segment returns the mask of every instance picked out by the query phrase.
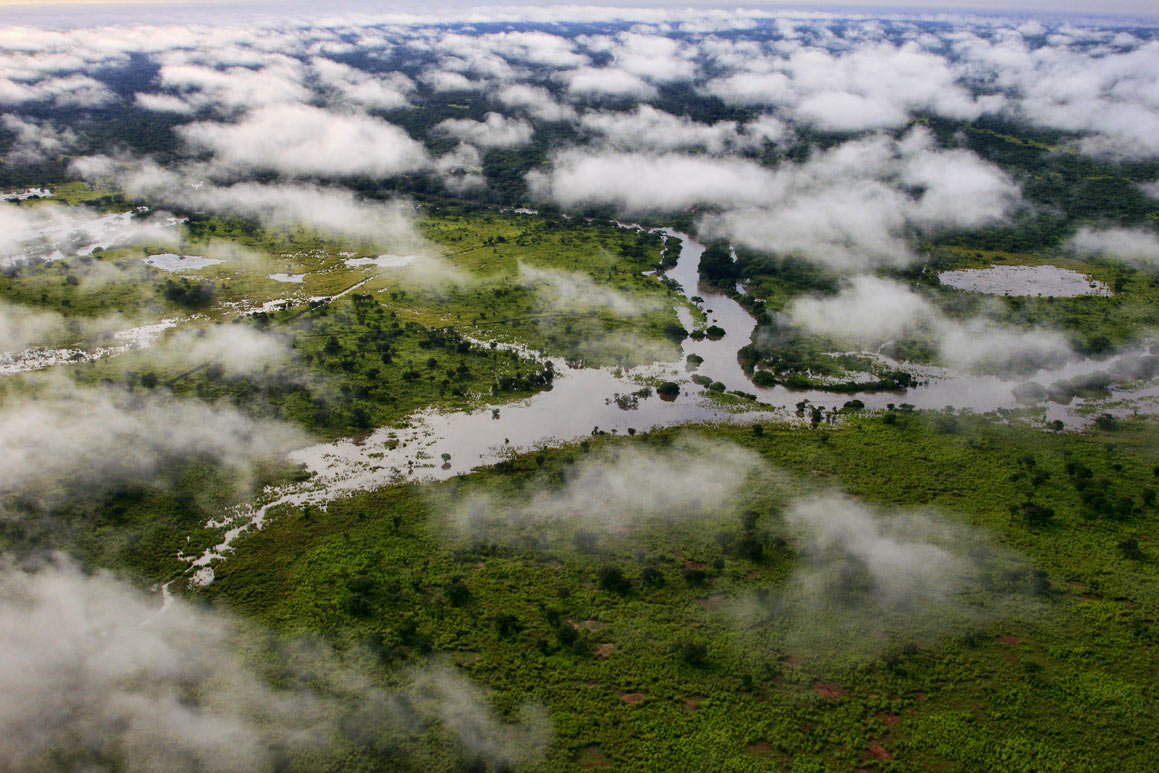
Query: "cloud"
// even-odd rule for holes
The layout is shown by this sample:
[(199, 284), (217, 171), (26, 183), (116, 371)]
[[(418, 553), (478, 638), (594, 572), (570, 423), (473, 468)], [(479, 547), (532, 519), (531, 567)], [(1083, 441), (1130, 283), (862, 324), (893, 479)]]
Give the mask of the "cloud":
[[(481, 690), (447, 666), (428, 666), (399, 671), (391, 688), (375, 672), (371, 657), (356, 648), (344, 656), (319, 643), (306, 641), (276, 643), (221, 613), (175, 601), (158, 613), (155, 601), (105, 573), (85, 575), (67, 561), (58, 560), (31, 572), (5, 564), (0, 572), (0, 688), (8, 698), (0, 708), (0, 730), (5, 737), (0, 766), (15, 769), (53, 768), (66, 758), (71, 766), (141, 770), (230, 770), (274, 768), (298, 758), (338, 765), (352, 753), (383, 751), (433, 753), (461, 764), (505, 767), (541, 764), (551, 728), (542, 710), (525, 705), (516, 724), (501, 722)], [(243, 653), (267, 649), (273, 665), (259, 666)]]
[(401, 251), (414, 252), (426, 249), (427, 243), (414, 226), (415, 211), (412, 206), (402, 201), (384, 202), (363, 202), (347, 189), (304, 184), (282, 184), (238, 183), (231, 185), (214, 185), (203, 178), (191, 177), (148, 163), (125, 162), (99, 156), (79, 159), (71, 167), (87, 179), (115, 186), (133, 196), (175, 207), (224, 215), (235, 215), (255, 219), (267, 227), (289, 227), (301, 225), (329, 235), (351, 238)]
[(587, 274), (534, 267), (520, 262), (519, 267), (519, 277), (522, 283), (537, 290), (547, 298), (552, 309), (558, 311), (569, 311), (599, 308), (604, 308), (620, 316), (631, 317), (650, 309), (659, 308), (658, 304), (651, 300), (637, 300), (622, 292), (597, 284)]
[(849, 132), (905, 126), (911, 115), (924, 109), (954, 118), (972, 119), (1001, 107), (1001, 99), (991, 96), (976, 98), (958, 82), (958, 77), (947, 58), (921, 50), (914, 42), (899, 46), (886, 42), (865, 42), (848, 51), (831, 52), (819, 47), (802, 48), (791, 52), (783, 59), (756, 58), (736, 63), (758, 71), (739, 72), (708, 81), (701, 89), (703, 93), (714, 95), (734, 104), (775, 106), (802, 122), (833, 131)]
[(495, 93), (495, 97), (500, 103), (509, 108), (523, 108), (533, 117), (540, 120), (553, 122), (574, 120), (576, 116), (574, 109), (555, 100), (546, 88), (524, 84), (512, 84), (501, 88)]
[(1159, 236), (1153, 232), (1141, 229), (1114, 228), (1102, 230), (1084, 227), (1068, 240), (1065, 246), (1067, 250), (1082, 257), (1099, 256), (1108, 257), (1132, 263), (1148, 265), (1159, 265)]
[(531, 140), (534, 130), (525, 120), (508, 118), (494, 112), (488, 112), (482, 122), (468, 119), (447, 119), (435, 125), (434, 130), (457, 138), (462, 141), (481, 147), (492, 147), (509, 148), (528, 144)]
[(309, 99), (311, 92), (303, 85), (304, 69), (300, 62), (289, 57), (268, 55), (262, 56), (263, 66), (255, 68), (237, 66), (220, 69), (216, 67), (184, 63), (166, 64), (160, 68), (159, 76), (161, 87), (176, 94), (137, 94), (135, 98), (138, 105), (146, 109), (183, 113), (211, 110), (226, 113), (285, 103), (290, 104), (303, 102)]
[(558, 153), (549, 172), (534, 171), (527, 176), (532, 193), (569, 207), (608, 203), (627, 213), (679, 211), (702, 205), (722, 211), (700, 217), (698, 227), (702, 237), (734, 239), (756, 250), (801, 255), (844, 270), (877, 265), (904, 265), (913, 259), (907, 244), (907, 229), (968, 228), (999, 220), (1019, 201), (1018, 188), (1004, 172), (964, 150), (938, 148), (927, 130), (917, 127), (898, 140), (880, 134), (845, 142), (799, 163), (786, 162), (772, 170), (746, 158), (575, 150)]
[(287, 341), (274, 334), (257, 330), (247, 325), (234, 325), (216, 324), (206, 328), (181, 330), (174, 334), (161, 346), (150, 351), (150, 360), (160, 360), (192, 367), (204, 364), (212, 364), (222, 367), (225, 376), (232, 377), (260, 374), (270, 368), (276, 368), (286, 363), (290, 356), (291, 351)]
[(665, 35), (643, 34), (635, 32), (625, 32), (618, 35), (614, 41), (605, 46), (590, 38), (587, 45), (597, 48), (605, 48), (611, 55), (616, 68), (654, 83), (663, 83), (692, 80), (696, 72), (696, 66), (692, 59), (695, 53), (695, 48)]
[(469, 79), (460, 73), (436, 70), (427, 70), (418, 78), (436, 92), (471, 91), (481, 89), (484, 84)]
[(907, 336), (915, 336), (932, 339), (942, 360), (956, 367), (1027, 371), (1065, 358), (1072, 353), (1065, 337), (1056, 332), (1036, 329), (1024, 330), (1005, 326), (981, 317), (958, 321), (946, 317), (925, 299), (908, 287), (897, 282), (868, 275), (852, 277), (836, 296), (799, 298), (788, 307), (787, 313), (792, 322), (809, 332), (866, 345), (880, 345)]
[(566, 37), (560, 36), (538, 31), (515, 31), (483, 35), (478, 38), (480, 45), (506, 58), (537, 65), (542, 65), (554, 68), (566, 68), (584, 65), (589, 61), (588, 57), (576, 51), (574, 42)]
[(4, 78), (0, 78), (0, 104), (20, 104), (42, 102), (52, 102), (56, 107), (91, 108), (101, 107), (117, 101), (116, 95), (102, 83), (88, 76), (76, 74), (59, 77), (42, 79), (32, 83), (27, 83)]
[(42, 344), (48, 336), (60, 331), (64, 323), (63, 317), (57, 313), (0, 301), (0, 353), (8, 353), (20, 351), (33, 345)]
[(177, 399), (161, 393), (129, 393), (113, 388), (81, 388), (50, 378), (34, 399), (9, 400), (0, 411), (0, 447), (7, 462), (0, 472), (0, 490), (31, 492), (56, 485), (63, 479), (101, 491), (126, 481), (147, 481), (176, 459), (203, 456), (243, 471), (251, 460), (279, 455), (305, 442), (304, 436), (290, 425), (253, 419), (228, 406), (212, 406), (198, 401)]
[(255, 109), (235, 124), (196, 122), (179, 128), (178, 134), (195, 149), (213, 152), (215, 165), (236, 170), (270, 170), (292, 176), (307, 175), (331, 178), (352, 176), (389, 177), (426, 168), (430, 162), (424, 148), (399, 127), (367, 115), (333, 112), (305, 105), (280, 105)]
[[(784, 514), (784, 524), (801, 537), (801, 548), (789, 578), (763, 600), (752, 599), (737, 614), (745, 626), (781, 640), (779, 644), (810, 660), (848, 659), (866, 656), (903, 642), (922, 642), (1001, 616), (1032, 612), (1027, 564), (984, 532), (948, 521), (933, 512), (879, 510), (829, 494), (796, 502)], [(1018, 583), (998, 580), (1012, 572), (1023, 579)]]
[(7, 163), (22, 164), (29, 164), (57, 158), (64, 152), (76, 146), (79, 137), (69, 128), (59, 129), (50, 121), (26, 120), (14, 115), (8, 114), (0, 118), (5, 129), (13, 133), (15, 138), (5, 157)]
[(550, 533), (564, 532), (569, 535), (577, 529), (617, 530), (640, 520), (653, 518), (668, 519), (693, 518), (734, 501), (752, 474), (762, 467), (759, 456), (736, 445), (685, 437), (664, 450), (636, 444), (607, 448), (583, 458), (565, 472), (562, 482), (538, 485), (533, 492), (506, 502), (481, 493), (454, 503), (449, 512), (451, 524), (469, 532), (486, 531), (489, 538), (518, 539), (523, 528)]
[(52, 202), (35, 206), (0, 205), (0, 266), (12, 266), (26, 261), (30, 258), (58, 259), (77, 254), (88, 255), (97, 247), (104, 249), (140, 243), (163, 245), (175, 244), (177, 239), (174, 221), (161, 212), (146, 216), (142, 213), (126, 212), (102, 214), (86, 208), (61, 206)]
[(311, 64), (318, 84), (327, 92), (336, 96), (338, 101), (370, 108), (386, 110), (409, 106), (409, 95), (415, 90), (415, 83), (402, 73), (393, 73), (383, 76), (376, 76), (337, 62), (320, 57), (312, 60)]
[(581, 150), (560, 152), (554, 159), (549, 174), (534, 172), (527, 176), (534, 192), (569, 207), (593, 203), (610, 203), (627, 212), (664, 211), (682, 210), (699, 203), (712, 203), (725, 206), (769, 201), (775, 194), (778, 184), (775, 173), (749, 161), (673, 154), (593, 153)]
[(730, 151), (761, 148), (764, 140), (778, 140), (787, 133), (786, 127), (774, 117), (766, 116), (741, 128), (736, 121), (723, 121), (712, 124), (698, 123), (686, 117), (678, 117), (648, 105), (640, 105), (632, 112), (588, 111), (578, 120), (581, 127), (602, 136), (604, 143), (612, 149), (623, 151), (648, 151), (659, 152), (684, 149), (701, 148), (711, 154), (717, 155)]
[(597, 68), (585, 67), (565, 73), (562, 77), (566, 83), (570, 94), (578, 96), (613, 97), (629, 97), (643, 100), (654, 99), (658, 94), (656, 88), (637, 76), (625, 70), (612, 67)]

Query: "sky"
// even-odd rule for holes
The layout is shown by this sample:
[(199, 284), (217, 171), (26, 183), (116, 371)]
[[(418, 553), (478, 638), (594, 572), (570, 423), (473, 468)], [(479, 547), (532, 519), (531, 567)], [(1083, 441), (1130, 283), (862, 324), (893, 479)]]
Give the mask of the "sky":
[[(1012, 14), (1026, 13), (1085, 17), (1116, 15), (1135, 16), (1152, 23), (1159, 19), (1159, 9), (1154, 0), (1108, 0), (1094, 7), (1084, 0), (951, 0), (945, 3), (928, 0), (893, 0), (887, 4), (870, 0), (845, 0), (841, 3), (773, 1), (672, 3), (653, 0), (587, 0), (575, 3), (509, 2), (486, 4), (440, 0), (429, 2), (383, 2), (368, 0), (331, 0), (323, 4), (310, 0), (146, 0), (0, 0), (7, 23), (59, 27), (69, 27), (111, 23), (228, 22), (282, 18), (316, 21), (319, 16), (382, 15), (446, 16), (451, 19), (461, 19), (464, 8), (479, 16), (501, 18), (507, 15), (502, 9), (518, 9), (517, 17), (530, 10), (540, 15), (569, 20), (591, 16), (590, 8), (602, 8), (604, 17), (610, 8), (659, 9), (748, 9), (773, 11), (798, 9), (861, 14), (929, 13)], [(228, 16), (223, 18), (223, 9), (228, 7)]]

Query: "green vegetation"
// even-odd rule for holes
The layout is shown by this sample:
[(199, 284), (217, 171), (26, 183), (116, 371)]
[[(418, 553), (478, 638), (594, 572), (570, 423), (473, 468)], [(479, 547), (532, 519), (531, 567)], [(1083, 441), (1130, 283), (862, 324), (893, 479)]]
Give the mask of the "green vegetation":
[[(1082, 434), (1045, 432), (987, 417), (893, 412), (814, 430), (775, 425), (702, 427), (693, 435), (754, 450), (769, 466), (734, 502), (673, 503), (671, 512), (617, 519), (612, 531), (568, 521), (547, 528), (501, 515), (537, 491), (557, 489), (586, 460), (639, 448), (662, 453), (686, 430), (657, 431), (631, 439), (602, 436), (581, 444), (527, 454), (463, 480), (389, 488), (336, 501), (323, 513), (284, 509), (260, 532), (244, 538), (202, 594), (290, 634), (323, 631), (341, 648), (372, 638), (381, 643), (385, 670), (442, 653), (493, 691), (494, 705), (511, 709), (530, 696), (548, 706), (556, 734), (547, 766), (558, 770), (605, 758), (624, 769), (680, 768), (691, 759), (714, 769), (792, 769), (1098, 770), (1112, 753), (1120, 770), (1146, 770), (1154, 758), (1155, 666), (1156, 558), (1147, 546), (1156, 535), (1155, 470), (1159, 468), (1154, 422), (1136, 421)], [(912, 630), (905, 619), (885, 621), (877, 633), (802, 649), (780, 616), (751, 618), (752, 605), (776, 598), (806, 557), (783, 510), (801, 496), (837, 490), (875, 506), (932, 508), (962, 527), (984, 531), (1022, 557), (988, 571), (989, 582), (964, 597), (977, 612)], [(498, 503), (494, 521), (476, 519), (465, 528), (447, 514), (481, 494)], [(825, 631), (824, 614), (805, 623)]]

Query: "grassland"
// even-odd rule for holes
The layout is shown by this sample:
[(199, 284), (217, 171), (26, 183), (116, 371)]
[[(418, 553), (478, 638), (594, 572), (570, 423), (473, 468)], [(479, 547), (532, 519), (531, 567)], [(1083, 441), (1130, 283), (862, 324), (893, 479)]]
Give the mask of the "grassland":
[[(389, 488), (334, 502), (325, 513), (283, 510), (264, 530), (245, 538), (202, 595), (293, 636), (322, 630), (341, 648), (374, 642), (383, 661), (383, 679), (402, 663), (448, 658), (490, 690), (493, 704), (506, 713), (530, 698), (548, 707), (556, 733), (546, 768), (572, 769), (612, 763), (617, 769), (824, 770), (1061, 770), (1148, 769), (1155, 757), (1156, 645), (1156, 426), (1146, 420), (1083, 434), (1049, 433), (985, 417), (890, 413), (815, 430), (776, 425), (659, 431), (632, 439), (607, 437), (525, 455), (464, 480)], [(831, 619), (841, 608), (822, 608), (810, 617), (751, 613), (753, 604), (781, 593), (808, 558), (802, 537), (781, 517), (790, 501), (833, 490), (869, 506), (933, 508), (952, 524), (992, 538), (1010, 557), (964, 600), (971, 614), (925, 617), (925, 627), (892, 620), (852, 637)], [(514, 507), (537, 491), (558, 488), (585, 459), (636, 448), (662, 452), (686, 434), (755, 451), (767, 466), (734, 502), (707, 502), (669, 514), (616, 518), (614, 530), (564, 523), (548, 531), (520, 521), (494, 531), (456, 527), (446, 513), (477, 495)], [(814, 636), (794, 636), (797, 623)]]

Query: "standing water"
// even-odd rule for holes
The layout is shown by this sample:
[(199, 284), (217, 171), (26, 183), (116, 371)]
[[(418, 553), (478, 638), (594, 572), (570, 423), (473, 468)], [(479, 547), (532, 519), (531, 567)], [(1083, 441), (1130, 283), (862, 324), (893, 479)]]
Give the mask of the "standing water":
[[(344, 495), (408, 480), (449, 478), (485, 464), (499, 462), (517, 451), (575, 440), (597, 430), (621, 434), (686, 423), (784, 417), (801, 401), (834, 408), (856, 398), (872, 409), (906, 402), (918, 408), (940, 409), (948, 405), (980, 412), (1018, 406), (1011, 390), (1016, 382), (928, 367), (919, 368), (923, 385), (893, 392), (845, 394), (755, 387), (740, 367), (736, 353), (749, 342), (757, 321), (732, 298), (699, 285), (698, 265), (705, 246), (685, 234), (665, 229), (666, 234), (684, 241), (679, 263), (666, 274), (677, 282), (686, 298), (700, 295), (709, 321), (727, 331), (721, 339), (683, 342), (682, 358), (693, 353), (703, 358), (699, 372), (732, 388), (759, 395), (749, 412), (736, 413), (709, 399), (695, 386), (687, 382), (683, 362), (644, 366), (622, 373), (608, 369), (571, 369), (559, 358), (540, 357), (553, 364), (557, 376), (551, 388), (519, 402), (475, 411), (448, 413), (425, 411), (414, 414), (404, 428), (380, 428), (363, 440), (343, 440), (315, 445), (290, 453), (291, 460), (304, 464), (313, 475), (308, 481), (266, 494), (266, 504), (239, 510), (207, 525), (213, 528), (231, 527), (221, 544), (190, 560), (194, 583), (205, 584), (213, 580), (212, 563), (228, 552), (234, 539), (249, 528), (260, 528), (271, 507), (320, 505)], [(1113, 361), (1099, 362), (1084, 360), (1032, 375), (1033, 380), (1049, 383), (1113, 365)], [(641, 381), (648, 378), (681, 381), (681, 392), (673, 401), (660, 400), (653, 392), (641, 397)], [(1074, 409), (1083, 402), (1078, 398), (1066, 406), (1050, 404), (1045, 418), (1077, 419)], [(1159, 389), (1114, 396), (1159, 398)], [(691, 327), (692, 315), (683, 305), (677, 309), (683, 324)]]

